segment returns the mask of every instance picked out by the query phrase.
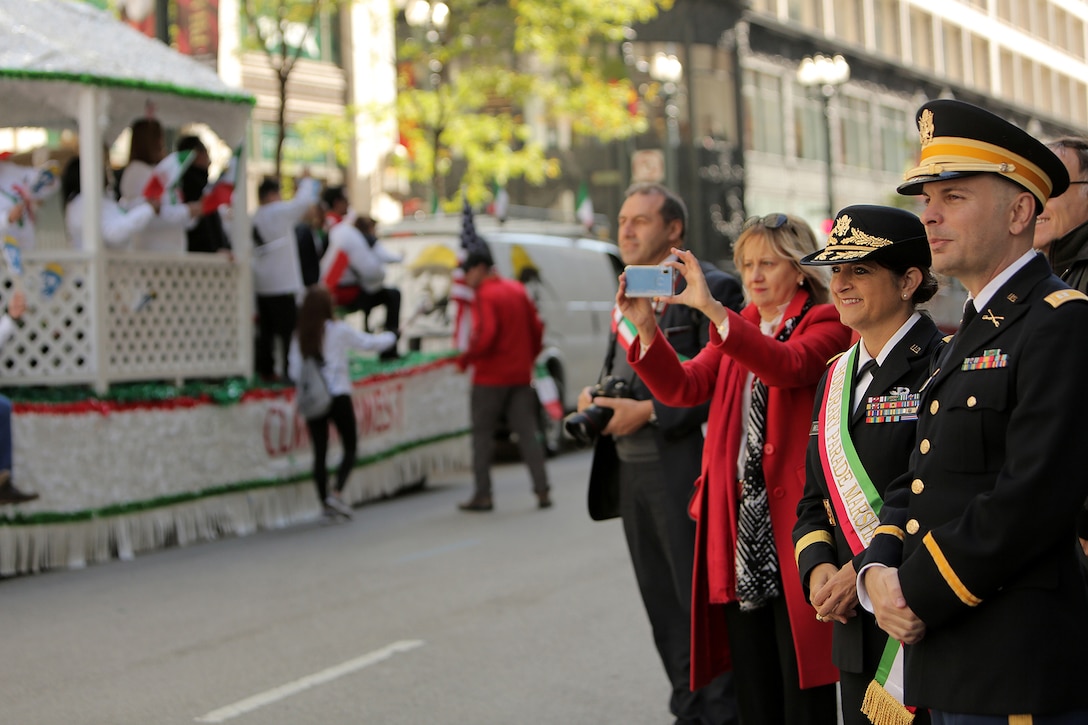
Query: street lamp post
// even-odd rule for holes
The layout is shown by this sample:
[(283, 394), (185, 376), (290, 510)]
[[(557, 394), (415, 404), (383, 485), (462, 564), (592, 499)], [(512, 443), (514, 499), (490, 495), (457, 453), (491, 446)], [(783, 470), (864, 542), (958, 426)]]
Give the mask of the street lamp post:
[(818, 54), (812, 57), (806, 56), (801, 62), (797, 71), (798, 82), (805, 87), (819, 87), (822, 101), (822, 109), (825, 122), (825, 137), (827, 152), (826, 185), (828, 219), (834, 219), (836, 210), (834, 205), (833, 186), (832, 141), (832, 124), (830, 101), (839, 87), (850, 79), (850, 66), (842, 55), (828, 56)]
[[(404, 7), (405, 22), (414, 29), (422, 32), (424, 43), (427, 70), (428, 88), (434, 92), (441, 86), (443, 63), (431, 50), (441, 42), (442, 34), (449, 22), (449, 7), (442, 1), (431, 2), (427, 0), (409, 0)], [(445, 195), (439, 189), (439, 141), (443, 130), (441, 117), (435, 119), (432, 129), (431, 212), (436, 213), (439, 200)]]
[(662, 83), (665, 105), (667, 154), (666, 155), (666, 184), (673, 192), (677, 192), (678, 173), (679, 119), (679, 109), (677, 105), (677, 96), (683, 73), (682, 63), (674, 54), (658, 51), (654, 56), (650, 64), (649, 71), (651, 77)]

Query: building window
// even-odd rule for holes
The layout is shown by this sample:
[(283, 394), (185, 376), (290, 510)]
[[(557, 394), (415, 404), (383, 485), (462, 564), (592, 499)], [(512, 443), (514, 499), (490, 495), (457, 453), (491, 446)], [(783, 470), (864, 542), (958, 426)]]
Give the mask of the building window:
[(873, 164), (870, 133), (871, 128), (869, 106), (868, 101), (839, 95), (839, 108), (841, 119), (843, 150), (843, 161), (845, 165), (863, 168), (871, 168)]
[(964, 81), (965, 77), (963, 64), (964, 50), (964, 35), (961, 28), (948, 22), (943, 22), (943, 49), (944, 73), (947, 78), (959, 82)]
[(745, 148), (750, 150), (779, 155), (784, 155), (784, 137), (782, 117), (783, 100), (781, 80), (773, 75), (749, 69), (744, 73), (745, 117)]
[(917, 139), (913, 132), (912, 118), (899, 109), (878, 104), (875, 115), (875, 119), (878, 129), (880, 148), (881, 170), (901, 174), (911, 163)]
[(935, 70), (934, 53), (934, 41), (933, 16), (926, 12), (912, 8), (910, 12), (911, 62), (917, 67), (929, 70)]
[(902, 56), (902, 49), (900, 43), (900, 21), (898, 0), (873, 0), (874, 26), (876, 34), (876, 51), (885, 55), (899, 60)]
[(1013, 53), (1002, 47), (999, 51), (999, 60), (1001, 76), (1001, 83), (995, 90), (995, 95), (1010, 100), (1016, 98), (1015, 87), (1017, 80), (1015, 76)]
[(796, 151), (798, 158), (827, 162), (829, 156), (826, 137), (826, 123), (819, 89), (809, 89), (796, 85), (794, 91), (794, 120)]
[(834, 17), (838, 36), (842, 41), (860, 46), (865, 45), (865, 26), (864, 0), (835, 0), (834, 7)]
[(797, 23), (807, 28), (819, 30), (823, 30), (823, 20), (821, 8), (821, 4), (819, 0), (788, 0), (788, 14), (789, 20)]
[(1083, 126), (1088, 124), (1088, 87), (1085, 83), (1074, 79), (1072, 83), (1072, 88), (1071, 115), (1074, 121)]
[(987, 39), (972, 33), (967, 33), (970, 45), (971, 63), (971, 72), (967, 82), (976, 88), (988, 93), (990, 85), (990, 73), (989, 44)]

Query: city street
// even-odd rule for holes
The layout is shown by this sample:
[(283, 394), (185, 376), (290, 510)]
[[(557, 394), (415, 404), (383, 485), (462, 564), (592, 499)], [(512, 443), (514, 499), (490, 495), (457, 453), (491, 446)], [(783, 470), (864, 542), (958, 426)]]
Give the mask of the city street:
[(523, 465), (508, 462), (496, 467), (495, 512), (469, 515), (455, 509), (471, 490), (468, 471), (440, 477), (420, 492), (360, 507), (351, 523), (329, 525), (315, 522), (286, 529), (157, 552), (80, 571), (61, 571), (0, 581), (0, 626), (4, 641), (0, 680), (3, 722), (18, 725), (233, 723), (238, 725), (488, 723), (668, 723), (668, 689), (638, 596), (619, 521), (593, 523), (584, 512), (589, 453), (576, 451), (549, 461), (555, 507), (538, 512)]

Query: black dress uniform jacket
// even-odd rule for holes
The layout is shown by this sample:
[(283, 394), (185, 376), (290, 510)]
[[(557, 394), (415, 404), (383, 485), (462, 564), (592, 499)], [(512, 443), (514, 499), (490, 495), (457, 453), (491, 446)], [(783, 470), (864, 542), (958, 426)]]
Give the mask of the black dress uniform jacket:
[[(890, 482), (907, 470), (909, 457), (915, 441), (915, 424), (913, 420), (873, 423), (866, 423), (866, 402), (868, 398), (887, 395), (904, 388), (915, 394), (929, 374), (934, 353), (941, 340), (941, 334), (931, 319), (923, 315), (889, 353), (883, 365), (877, 368), (871, 382), (851, 416), (849, 424), (850, 435), (861, 462), (882, 499)], [(798, 520), (792, 533), (795, 545), (813, 532), (826, 532), (827, 538), (809, 536), (810, 543), (797, 551), (798, 568), (806, 596), (810, 597), (809, 576), (818, 564), (828, 563), (840, 568), (852, 559), (856, 571), (860, 569), (863, 554), (853, 555), (829, 498), (829, 488), (821, 461), (816, 427), (828, 378), (826, 374), (818, 386), (813, 414), (813, 431), (809, 440), (806, 464), (806, 482), (803, 496), (798, 505)], [(843, 624), (835, 623), (831, 661), (842, 671), (853, 673), (874, 673), (888, 636), (878, 628), (874, 616), (858, 607), (858, 616)]]
[(911, 471), (889, 487), (879, 529), (865, 560), (897, 567), (905, 601), (927, 626), (922, 641), (905, 649), (905, 694), (907, 703), (948, 712), (999, 715), (1057, 713), (1088, 709), (1088, 597), (1073, 548), (1074, 520), (1088, 493), (1083, 447), (1088, 443), (1088, 300), (1052, 275), (1044, 257), (1037, 257), (1013, 275), (937, 357), (938, 368), (922, 389), (916, 446), (910, 460)]

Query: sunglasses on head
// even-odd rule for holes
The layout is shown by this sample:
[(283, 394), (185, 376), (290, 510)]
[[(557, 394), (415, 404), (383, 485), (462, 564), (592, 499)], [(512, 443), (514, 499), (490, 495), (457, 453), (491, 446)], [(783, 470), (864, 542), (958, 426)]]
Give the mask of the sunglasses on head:
[(782, 227), (788, 223), (789, 219), (787, 215), (782, 213), (777, 213), (764, 216), (752, 216), (745, 220), (742, 226), (742, 231), (747, 230), (759, 224), (768, 229), (777, 229)]

